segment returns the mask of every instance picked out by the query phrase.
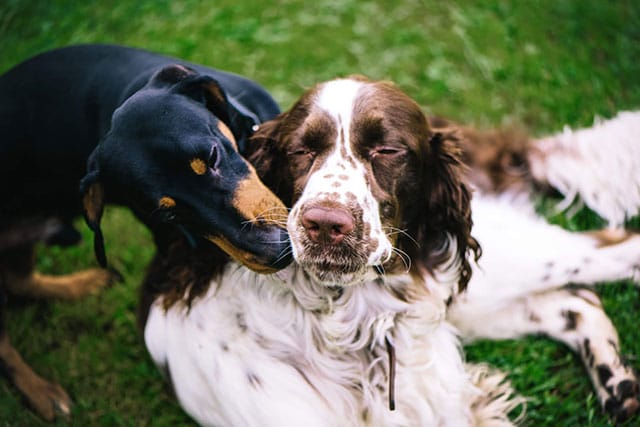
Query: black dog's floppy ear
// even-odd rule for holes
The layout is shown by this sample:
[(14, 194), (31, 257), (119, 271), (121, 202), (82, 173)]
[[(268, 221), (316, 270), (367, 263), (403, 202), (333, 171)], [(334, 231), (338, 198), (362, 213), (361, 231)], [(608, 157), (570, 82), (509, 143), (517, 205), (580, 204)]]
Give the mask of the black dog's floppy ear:
[(229, 127), (237, 144), (243, 149), (246, 139), (253, 131), (252, 127), (257, 123), (257, 119), (253, 117), (248, 117), (246, 113), (241, 113), (229, 100), (226, 93), (217, 80), (207, 74), (201, 74), (186, 66), (179, 64), (172, 64), (164, 67), (151, 78), (149, 86), (156, 87), (171, 86), (170, 92), (181, 94), (204, 104), (211, 113)]
[(104, 240), (100, 225), (104, 207), (104, 190), (102, 185), (99, 180), (99, 171), (94, 158), (95, 150), (89, 161), (89, 173), (80, 181), (80, 190), (82, 198), (83, 210), (84, 217), (87, 224), (94, 234), (94, 252), (99, 263), (103, 268), (107, 268), (107, 262), (104, 245)]
[(183, 80), (188, 77), (196, 74), (195, 71), (181, 64), (173, 64), (165, 66), (153, 75), (149, 82), (149, 86), (156, 87), (160, 87), (169, 85), (173, 85)]
[(213, 78), (207, 75), (197, 74), (186, 77), (175, 85), (172, 91), (182, 94), (205, 104), (206, 108), (226, 124), (231, 127), (231, 118), (229, 114), (229, 103), (226, 94), (219, 83)]

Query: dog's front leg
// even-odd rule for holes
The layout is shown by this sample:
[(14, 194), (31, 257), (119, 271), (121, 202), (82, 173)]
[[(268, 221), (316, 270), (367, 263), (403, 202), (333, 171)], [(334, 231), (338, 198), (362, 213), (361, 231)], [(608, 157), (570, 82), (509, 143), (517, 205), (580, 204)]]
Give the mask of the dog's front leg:
[(619, 338), (616, 329), (604, 311), (598, 296), (589, 289), (558, 289), (492, 304), (472, 300), (474, 299), (455, 301), (450, 307), (448, 318), (458, 329), (464, 341), (468, 342), (478, 339), (510, 339), (522, 337), (526, 335), (544, 335), (564, 343), (581, 356), (603, 408), (619, 422), (628, 418), (640, 409), (638, 398), (638, 380), (632, 368), (625, 364), (620, 354)]
[[(69, 416), (71, 408), (71, 400), (64, 390), (58, 385), (47, 381), (36, 374), (25, 362), (12, 345), (6, 331), (4, 319), (6, 315), (4, 304), (0, 308), (0, 370), (16, 387), (38, 414), (46, 420), (51, 421), (58, 415)], [(5, 297), (3, 296), (0, 289), (0, 297)]]

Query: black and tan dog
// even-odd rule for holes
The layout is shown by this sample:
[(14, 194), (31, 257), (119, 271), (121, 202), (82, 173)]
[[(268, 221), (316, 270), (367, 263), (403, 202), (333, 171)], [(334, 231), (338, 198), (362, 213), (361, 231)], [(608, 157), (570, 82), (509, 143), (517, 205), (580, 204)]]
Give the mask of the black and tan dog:
[[(0, 77), (0, 300), (5, 300), (6, 293), (40, 297), (76, 298), (97, 291), (113, 278), (107, 269), (92, 269), (54, 278), (34, 271), (34, 244), (43, 241), (53, 244), (74, 244), (80, 237), (70, 222), (83, 212), (96, 237), (96, 254), (104, 268), (106, 262), (99, 225), (104, 202), (127, 205), (152, 231), (159, 250), (154, 262), (161, 264), (166, 253), (179, 251), (184, 263), (210, 268), (206, 257), (226, 256), (211, 241), (233, 257), (257, 271), (272, 271), (287, 264), (287, 233), (277, 225), (278, 217), (286, 213), (280, 201), (260, 182), (251, 166), (240, 156), (247, 138), (260, 122), (275, 117), (279, 107), (261, 87), (245, 78), (132, 48), (102, 45), (73, 46), (47, 52), (24, 62)], [(4, 313), (0, 313), (0, 367), (33, 407), (44, 419), (53, 419), (57, 413), (69, 414), (71, 401), (62, 388), (37, 376), (13, 349), (4, 327)], [(189, 278), (179, 281), (189, 285)]]

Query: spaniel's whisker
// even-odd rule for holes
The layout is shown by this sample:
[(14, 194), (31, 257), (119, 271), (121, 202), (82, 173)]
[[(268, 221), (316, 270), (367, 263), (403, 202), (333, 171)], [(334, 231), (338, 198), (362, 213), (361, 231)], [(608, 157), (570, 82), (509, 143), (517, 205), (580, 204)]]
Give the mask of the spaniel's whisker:
[[(417, 246), (419, 246), (418, 242), (405, 230), (389, 226), (385, 227), (385, 231), (387, 235), (387, 236), (400, 235), (404, 236)], [(386, 232), (387, 230), (391, 230), (391, 232)]]
[(405, 272), (409, 272), (411, 268), (411, 257), (405, 252), (398, 248), (394, 247), (393, 249), (392, 247), (392, 251), (397, 254), (402, 261), (404, 266), (405, 266)]

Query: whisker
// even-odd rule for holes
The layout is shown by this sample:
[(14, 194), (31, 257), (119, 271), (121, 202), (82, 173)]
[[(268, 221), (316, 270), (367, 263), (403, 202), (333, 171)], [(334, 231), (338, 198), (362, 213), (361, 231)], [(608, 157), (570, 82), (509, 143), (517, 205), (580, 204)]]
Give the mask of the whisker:
[(276, 263), (277, 263), (293, 253), (292, 249), (289, 247), (285, 250), (281, 251), (281, 252), (275, 262)]
[(402, 261), (405, 267), (405, 272), (409, 272), (411, 267), (411, 259), (409, 255), (405, 252), (400, 249), (394, 247), (393, 249), (392, 247), (392, 251), (397, 254)]
[[(389, 226), (384, 228), (387, 235), (390, 236), (398, 234), (406, 237), (417, 246), (419, 246), (419, 243), (405, 230), (394, 227)], [(388, 233), (387, 230), (391, 230)]]

